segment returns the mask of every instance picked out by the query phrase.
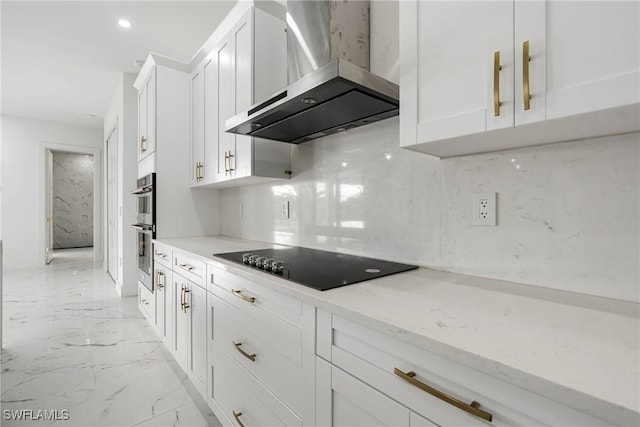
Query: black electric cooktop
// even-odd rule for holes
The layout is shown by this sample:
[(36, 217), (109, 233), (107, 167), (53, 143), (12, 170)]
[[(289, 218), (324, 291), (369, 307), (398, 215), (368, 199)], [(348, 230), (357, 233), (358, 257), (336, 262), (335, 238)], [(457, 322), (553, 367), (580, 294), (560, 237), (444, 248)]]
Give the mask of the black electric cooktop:
[(284, 247), (277, 248), (214, 254), (216, 256), (237, 263), (246, 265), (262, 271), (266, 274), (273, 274), (300, 284), (322, 291), (415, 269), (417, 266), (392, 262), (370, 258), (356, 256), (298, 247)]

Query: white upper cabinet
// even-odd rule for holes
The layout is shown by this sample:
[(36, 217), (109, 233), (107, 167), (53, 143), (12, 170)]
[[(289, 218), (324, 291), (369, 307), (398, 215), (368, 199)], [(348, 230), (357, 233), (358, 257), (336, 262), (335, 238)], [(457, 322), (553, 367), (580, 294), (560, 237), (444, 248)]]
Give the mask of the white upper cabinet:
[(409, 0), (400, 3), (400, 28), (401, 146), (441, 157), (447, 157), (623, 133), (640, 131), (640, 71), (639, 1), (480, 1), (458, 2)]
[(225, 120), (265, 99), (286, 86), (286, 23), (258, 8), (251, 7), (218, 42), (203, 63), (192, 73), (192, 158), (192, 185), (221, 187), (255, 183), (290, 178), (290, 146), (284, 143), (267, 141), (225, 132)]
[(156, 107), (155, 103), (156, 89), (156, 74), (154, 68), (149, 74), (147, 78), (142, 84), (138, 91), (138, 150), (138, 160), (142, 160), (155, 151), (155, 121)]

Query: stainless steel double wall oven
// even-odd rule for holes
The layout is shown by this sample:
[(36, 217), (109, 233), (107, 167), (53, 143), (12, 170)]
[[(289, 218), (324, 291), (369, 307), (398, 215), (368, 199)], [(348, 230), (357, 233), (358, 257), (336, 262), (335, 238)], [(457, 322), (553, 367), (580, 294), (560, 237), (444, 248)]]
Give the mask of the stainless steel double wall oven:
[(131, 193), (137, 197), (137, 223), (131, 226), (136, 230), (137, 238), (137, 262), (138, 280), (146, 286), (149, 290), (153, 291), (153, 282), (152, 278), (153, 264), (153, 254), (152, 241), (155, 237), (155, 193), (156, 177), (154, 172), (137, 180), (137, 188)]

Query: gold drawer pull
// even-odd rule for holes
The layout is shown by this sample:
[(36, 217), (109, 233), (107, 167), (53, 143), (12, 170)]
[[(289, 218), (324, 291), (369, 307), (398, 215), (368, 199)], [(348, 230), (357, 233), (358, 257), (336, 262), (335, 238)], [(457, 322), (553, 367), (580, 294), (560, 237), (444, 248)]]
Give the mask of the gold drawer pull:
[(157, 256), (162, 258), (165, 259), (167, 258), (167, 255), (163, 253), (157, 252), (156, 250), (156, 254)]
[(239, 417), (242, 416), (242, 412), (238, 412), (232, 411), (233, 415), (240, 427), (245, 427), (243, 423), (240, 421)]
[(244, 295), (243, 295), (241, 290), (236, 290), (232, 289), (232, 293), (243, 300), (251, 303), (255, 303), (255, 297), (248, 297)]
[(191, 272), (196, 268), (192, 266), (187, 264), (179, 264), (180, 267), (187, 271)]
[(237, 343), (234, 341), (232, 341), (233, 344), (238, 351), (245, 357), (253, 362), (255, 362), (256, 358), (256, 354), (249, 354), (240, 348), (242, 344), (243, 343)]
[(406, 373), (394, 367), (394, 374), (398, 376), (412, 385), (464, 411), (490, 422), (492, 421), (492, 414), (479, 409), (480, 405), (478, 402), (474, 401), (469, 404), (463, 402), (415, 379), (416, 374), (412, 371)]
[(502, 69), (500, 62), (500, 51), (495, 51), (494, 54), (494, 70), (493, 68), (494, 74), (493, 84), (494, 104), (494, 116), (500, 116), (500, 107), (502, 104), (500, 100), (500, 95), (499, 74)]
[(531, 97), (530, 93), (529, 76), (529, 62), (531, 61), (529, 49), (529, 40), (523, 42), (523, 101), (524, 105), (523, 106), (524, 110), (529, 110)]

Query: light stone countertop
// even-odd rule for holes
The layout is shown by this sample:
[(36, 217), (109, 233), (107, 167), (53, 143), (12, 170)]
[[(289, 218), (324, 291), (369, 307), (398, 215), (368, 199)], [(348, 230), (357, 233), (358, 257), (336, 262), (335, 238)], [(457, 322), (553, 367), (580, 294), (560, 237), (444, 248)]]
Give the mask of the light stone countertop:
[(160, 242), (199, 256), (205, 261), (236, 274), (249, 275), (280, 292), (294, 297), (453, 360), (461, 364), (621, 425), (638, 425), (640, 420), (640, 304), (421, 268), (415, 270), (322, 292), (237, 264), (214, 257), (214, 253), (257, 250), (277, 246), (272, 244), (219, 236), (209, 237), (159, 239)]

